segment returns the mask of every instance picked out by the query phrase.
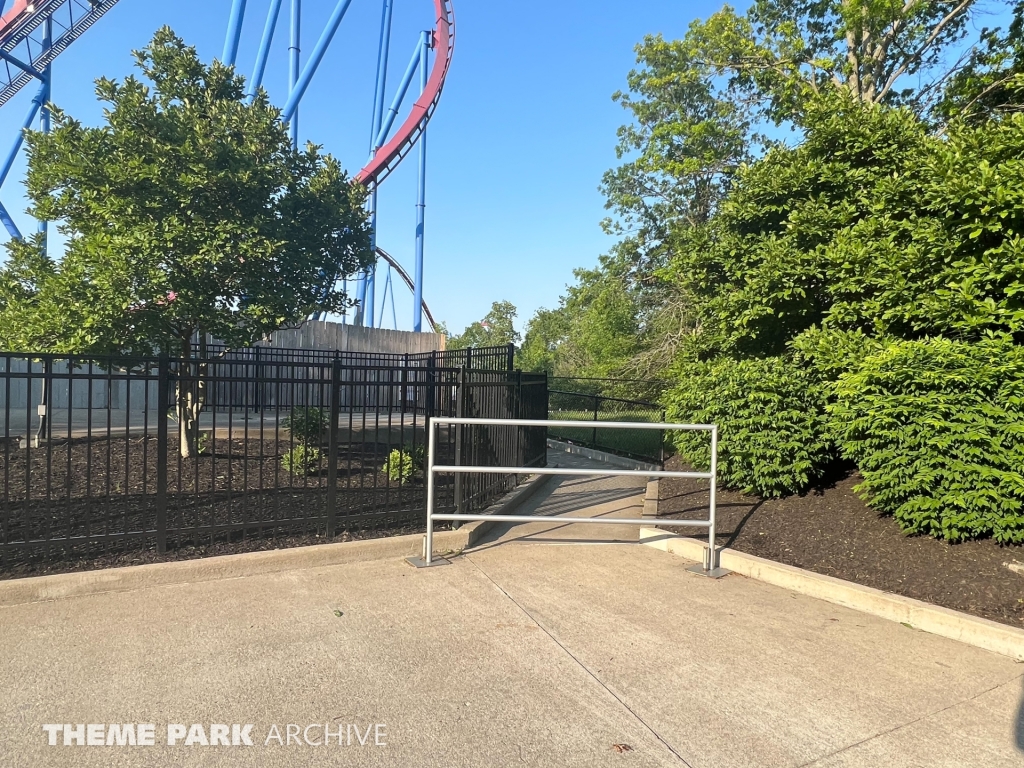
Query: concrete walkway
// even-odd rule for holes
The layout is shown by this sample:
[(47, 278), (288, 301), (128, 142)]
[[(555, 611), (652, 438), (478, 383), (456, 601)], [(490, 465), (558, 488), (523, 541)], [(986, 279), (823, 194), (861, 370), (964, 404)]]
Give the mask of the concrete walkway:
[[(0, 608), (0, 765), (9, 766), (431, 766), (694, 766), (998, 768), (1024, 765), (1024, 666), (1003, 657), (737, 576), (714, 581), (686, 572), (687, 561), (636, 544), (637, 531), (622, 527), (540, 522), (496, 528), (489, 539), (446, 566), (417, 571), (400, 561), (381, 561), (157, 588)], [(571, 479), (531, 503), (538, 514), (641, 516), (642, 487), (631, 480)], [(157, 747), (98, 747), (47, 745), (44, 724), (154, 723)], [(314, 746), (266, 740), (272, 729), (325, 723), (364, 729), (380, 722), (385, 745)], [(252, 747), (166, 745), (167, 724), (251, 724)], [(322, 741), (322, 729), (312, 728), (310, 741)]]

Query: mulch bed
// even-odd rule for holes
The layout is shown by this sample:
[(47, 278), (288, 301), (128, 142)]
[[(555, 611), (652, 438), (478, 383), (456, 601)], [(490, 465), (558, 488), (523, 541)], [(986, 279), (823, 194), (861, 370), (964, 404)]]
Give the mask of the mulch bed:
[[(852, 490), (860, 479), (854, 470), (837, 470), (835, 479), (805, 494), (781, 499), (766, 499), (718, 489), (718, 540), (720, 545), (758, 556), (1018, 627), (1024, 627), (1024, 576), (1007, 569), (1003, 563), (1015, 561), (1024, 563), (1024, 546), (1001, 546), (988, 539), (952, 545), (929, 537), (904, 535), (895, 521), (870, 509)], [(660, 481), (659, 517), (701, 518), (707, 515), (708, 493), (706, 481), (672, 478)], [(675, 532), (706, 540), (706, 529), (671, 529)], [(666, 462), (666, 469), (687, 469), (676, 457)]]

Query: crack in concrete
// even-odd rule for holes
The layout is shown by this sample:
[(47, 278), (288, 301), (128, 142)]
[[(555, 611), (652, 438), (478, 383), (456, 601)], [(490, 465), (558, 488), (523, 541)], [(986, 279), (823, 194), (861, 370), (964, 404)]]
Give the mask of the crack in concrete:
[(627, 703), (608, 686), (600, 677), (583, 662), (528, 610), (503, 587), (494, 580), (470, 555), (466, 554), (463, 558), (472, 564), (479, 572), (570, 658), (590, 677), (608, 693), (611, 697), (651, 734), (679, 761), (688, 768), (694, 768), (662, 735), (649, 724)]
[(939, 714), (972, 701), (991, 692), (1018, 682), (1024, 679), (1024, 673), (968, 697), (931, 712), (926, 713), (914, 719), (875, 734), (830, 753), (801, 764), (795, 768), (809, 768), (824, 761), (879, 738), (896, 732)]

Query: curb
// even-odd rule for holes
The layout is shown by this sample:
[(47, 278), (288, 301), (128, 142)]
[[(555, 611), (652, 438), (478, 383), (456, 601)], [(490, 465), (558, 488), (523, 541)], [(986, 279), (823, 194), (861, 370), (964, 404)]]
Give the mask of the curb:
[[(1024, 630), (895, 594), (776, 562), (724, 547), (720, 552), (720, 566), (733, 572), (801, 594), (820, 599), (933, 634), (955, 640), (1024, 662)], [(700, 563), (708, 546), (704, 542), (670, 533), (658, 528), (644, 527), (640, 529), (640, 543)]]
[[(421, 533), (401, 536), (289, 548), (144, 565), (4, 580), (0, 580), (0, 608), (30, 603), (163, 586), (237, 578), (281, 572), (421, 555), (424, 537)], [(434, 536), (435, 548), (439, 553), (460, 551), (476, 543), (495, 523), (483, 520), (452, 531), (437, 531)], [(548, 476), (534, 476), (487, 510), (493, 512), (522, 503), (536, 493)]]

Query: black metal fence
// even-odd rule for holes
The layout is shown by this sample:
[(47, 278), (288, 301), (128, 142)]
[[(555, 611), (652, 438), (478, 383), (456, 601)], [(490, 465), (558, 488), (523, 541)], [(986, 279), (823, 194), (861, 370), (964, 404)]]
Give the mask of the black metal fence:
[[(503, 418), (546, 418), (547, 377), (508, 370), (506, 348), (426, 355), (360, 355), (263, 348), (258, 356), (249, 349), (201, 361), (113, 357), (84, 359), (43, 355), (0, 354), (0, 571), (28, 563), (154, 548), (160, 551), (260, 536), (286, 536), (315, 533), (330, 537), (344, 530), (422, 523), (425, 507), (423, 473), (427, 420), (432, 416), (474, 415)], [(442, 427), (438, 434), (439, 454), (445, 461), (489, 461), (499, 465), (544, 465), (544, 430), (464, 430)], [(480, 509), (515, 484), (514, 476), (475, 476), (470, 480), (438, 478), (438, 507)], [(202, 402), (194, 428), (182, 428), (179, 401)]]
[(556, 389), (549, 389), (549, 419), (554, 420), (586, 420), (595, 422), (595, 428), (548, 427), (549, 437), (609, 452), (647, 462), (662, 463), (664, 459), (664, 433), (660, 430), (649, 430), (601, 429), (598, 425), (602, 421), (658, 423), (665, 421), (665, 412), (661, 405), (654, 402), (611, 397), (584, 392), (573, 392)]

